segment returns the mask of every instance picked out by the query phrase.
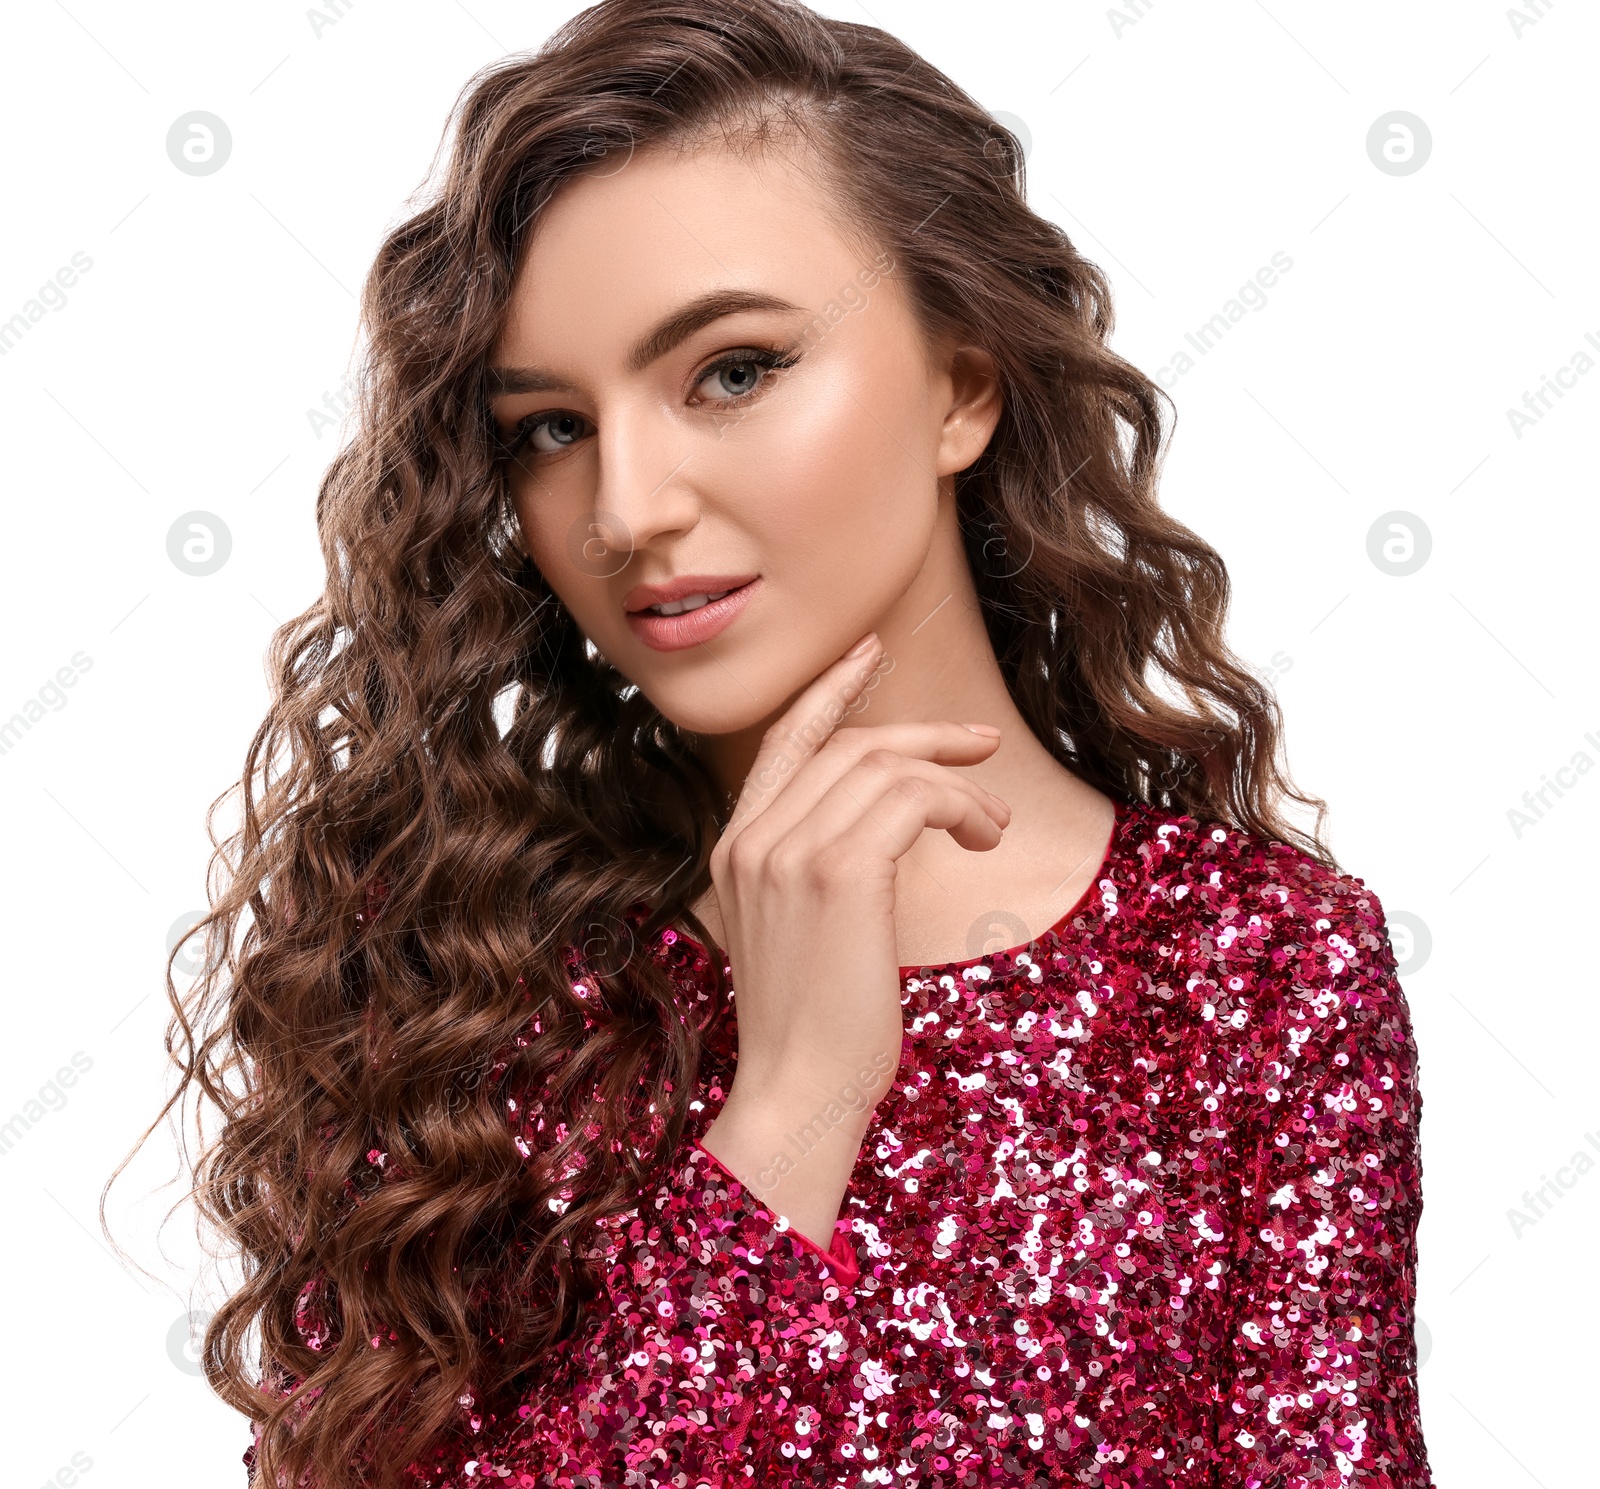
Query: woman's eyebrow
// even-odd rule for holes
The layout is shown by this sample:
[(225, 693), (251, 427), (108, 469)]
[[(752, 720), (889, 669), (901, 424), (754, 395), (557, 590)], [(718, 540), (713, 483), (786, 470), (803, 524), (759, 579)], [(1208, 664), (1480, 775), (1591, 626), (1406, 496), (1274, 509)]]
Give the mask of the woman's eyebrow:
[[(703, 327), (730, 314), (754, 311), (801, 312), (804, 308), (766, 292), (732, 289), (709, 291), (670, 313), (634, 345), (628, 357), (628, 370), (638, 373)], [(576, 392), (570, 383), (536, 367), (499, 367), (487, 369), (486, 388), (489, 397), (547, 391)]]

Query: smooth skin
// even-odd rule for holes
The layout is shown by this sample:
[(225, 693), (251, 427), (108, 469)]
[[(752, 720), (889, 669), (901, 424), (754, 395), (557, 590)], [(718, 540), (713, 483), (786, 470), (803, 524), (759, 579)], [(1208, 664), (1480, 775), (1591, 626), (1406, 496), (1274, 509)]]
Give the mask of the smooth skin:
[[(833, 1231), (873, 1108), (891, 1086), (902, 1053), (901, 966), (937, 965), (1023, 941), (1054, 923), (1092, 882), (1110, 841), (1113, 803), (1052, 758), (1014, 706), (990, 645), (957, 524), (953, 479), (985, 450), (1002, 408), (993, 358), (981, 348), (925, 340), (899, 277), (851, 234), (799, 145), (783, 144), (750, 159), (713, 144), (688, 152), (647, 149), (566, 185), (543, 214), (526, 252), (490, 366), (517, 389), (490, 398), (498, 431), (518, 444), (510, 476), (524, 547), (592, 644), (693, 741), (734, 808), (711, 859), (711, 887), (694, 909), (729, 958), (737, 993), (739, 1050), (734, 1083), (703, 1144), (774, 1211), (824, 1246)], [(629, 629), (623, 600), (635, 586), (689, 575), (760, 575), (744, 611), (712, 639), (676, 652), (653, 651)], [(730, 289), (774, 296), (795, 307), (678, 318), (676, 333), (645, 339), (701, 297)], [(580, 540), (598, 516), (630, 542), (611, 564), (585, 560)], [(774, 370), (739, 353), (797, 360)]]

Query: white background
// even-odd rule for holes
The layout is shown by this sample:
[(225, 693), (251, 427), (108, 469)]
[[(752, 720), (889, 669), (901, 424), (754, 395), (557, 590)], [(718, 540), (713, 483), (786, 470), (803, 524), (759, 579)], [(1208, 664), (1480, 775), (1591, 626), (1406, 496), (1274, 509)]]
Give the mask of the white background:
[[(1226, 558), (1237, 589), (1230, 636), (1243, 657), (1278, 676), (1296, 779), (1327, 799), (1340, 862), (1431, 933), (1432, 953), (1404, 973), (1421, 1054), (1426, 1211), (1420, 1234), (1424, 1429), (1440, 1489), (1591, 1483), (1599, 1175), (1583, 1175), (1519, 1236), (1507, 1212), (1600, 1134), (1593, 898), (1600, 772), (1584, 774), (1519, 834), (1507, 814), (1580, 752), (1600, 764), (1600, 701), (1594, 670), (1597, 368), (1519, 435), (1506, 413), (1600, 334), (1595, 235), (1597, 13), (1592, 5), (1488, 2), (1140, 1), (1115, 8), (1063, 0), (875, 0), (821, 8), (894, 31), (1028, 136), (1030, 200), (1108, 271), (1118, 299), (1114, 348), (1170, 385), (1180, 414), (1162, 497)], [(94, 1219), (98, 1190), (164, 1095), (161, 970), (170, 926), (204, 904), (205, 806), (235, 779), (267, 698), (260, 661), (272, 629), (312, 601), (322, 584), (312, 500), (339, 435), (307, 417), (347, 375), (358, 290), (376, 247), (424, 179), (457, 90), (481, 64), (536, 44), (576, 7), (491, 0), (324, 5), (320, 31), (302, 3), (11, 2), (1, 32), (6, 230), (0, 237), (0, 322), (81, 251), (93, 266), (0, 360), (0, 434), (5, 454), (2, 722), (83, 652), (91, 665), (0, 760), (8, 1035), (0, 1045), (0, 1120), (20, 1110), (76, 1051), (93, 1066), (0, 1157), (9, 1343), (1, 1425), (8, 1482), (37, 1486), (84, 1453), (91, 1485), (242, 1484), (247, 1428), (184, 1363), (187, 1310), (205, 1310), (187, 1211), (153, 1240), (176, 1160), (163, 1134), (117, 1190), (112, 1229), (164, 1285), (118, 1266)], [(1172, 357), (1279, 250), (1294, 266), (1194, 369), (1175, 377)], [(196, 579), (167, 558), (168, 528), (193, 508), (222, 516), (234, 548), (218, 573)], [(233, 141), (223, 169), (191, 177), (168, 160), (168, 128), (195, 109), (222, 117)], [(1421, 170), (1393, 176), (1368, 157), (1368, 128), (1396, 109), (1425, 120), (1433, 146)], [(1368, 557), (1368, 530), (1396, 509), (1422, 519), (1433, 545), (1423, 567), (1396, 577)]]

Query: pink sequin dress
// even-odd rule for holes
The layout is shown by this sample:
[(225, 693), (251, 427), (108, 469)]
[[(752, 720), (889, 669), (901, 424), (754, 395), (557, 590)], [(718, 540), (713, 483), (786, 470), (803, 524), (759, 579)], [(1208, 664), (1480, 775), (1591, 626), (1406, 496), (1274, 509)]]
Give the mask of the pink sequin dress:
[[(706, 1076), (681, 1154), (657, 1191), (605, 1228), (609, 1298), (542, 1385), (509, 1419), (483, 1419), (418, 1479), (430, 1489), (630, 1489), (656, 1485), (932, 1489), (1180, 1485), (1220, 1489), (1433, 1489), (1418, 1412), (1413, 1317), (1420, 1182), (1416, 1050), (1379, 899), (1356, 878), (1330, 873), (1296, 850), (1146, 805), (1120, 806), (1107, 857), (1085, 897), (1031, 946), (903, 974), (904, 1056), (892, 1087), (875, 1109), (830, 1244), (797, 1234), (697, 1144), (725, 1096), (717, 1075)], [(706, 948), (669, 930), (654, 948), (692, 1001), (710, 988)], [(709, 1046), (729, 1070), (737, 1047), (730, 997)]]

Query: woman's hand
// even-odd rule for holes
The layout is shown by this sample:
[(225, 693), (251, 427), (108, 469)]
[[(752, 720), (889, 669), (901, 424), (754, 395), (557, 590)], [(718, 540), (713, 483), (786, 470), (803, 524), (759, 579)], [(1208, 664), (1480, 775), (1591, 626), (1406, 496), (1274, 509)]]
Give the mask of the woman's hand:
[(1010, 816), (1008, 805), (950, 766), (979, 764), (997, 748), (999, 731), (944, 721), (836, 728), (876, 668), (883, 646), (872, 633), (850, 653), (822, 673), (767, 732), (710, 866), (736, 993), (738, 1064), (727, 1101), (701, 1141), (707, 1149), (800, 1232), (827, 1247), (870, 1114), (899, 1069), (903, 1031), (894, 911), (897, 862), (929, 827), (945, 830), (966, 849), (997, 847)]

